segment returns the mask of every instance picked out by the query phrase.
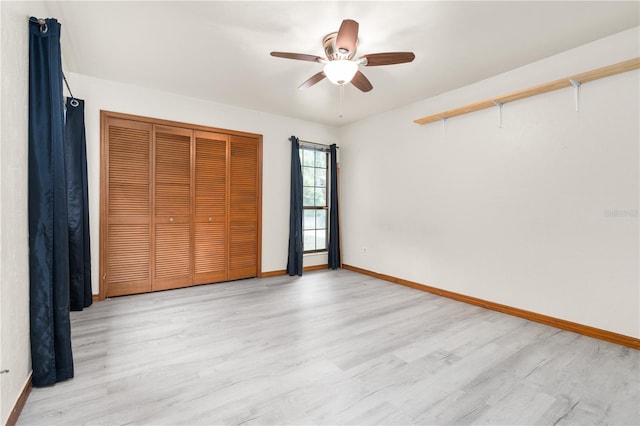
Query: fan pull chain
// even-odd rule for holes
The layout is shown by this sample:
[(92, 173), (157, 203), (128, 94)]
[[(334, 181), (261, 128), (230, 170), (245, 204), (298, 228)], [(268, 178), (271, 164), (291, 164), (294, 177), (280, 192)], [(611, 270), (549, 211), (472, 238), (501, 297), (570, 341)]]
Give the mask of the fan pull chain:
[(343, 117), (343, 113), (344, 95), (344, 85), (339, 85), (339, 93), (340, 91), (339, 100), (339, 112), (338, 117), (341, 118)]

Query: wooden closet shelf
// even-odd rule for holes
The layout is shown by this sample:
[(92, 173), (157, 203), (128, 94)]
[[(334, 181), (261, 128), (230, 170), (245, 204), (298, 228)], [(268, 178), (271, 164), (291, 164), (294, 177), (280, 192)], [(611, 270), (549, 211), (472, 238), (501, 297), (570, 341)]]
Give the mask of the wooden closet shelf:
[(605, 77), (614, 75), (640, 68), (640, 57), (585, 72), (525, 89), (492, 98), (417, 119), (413, 122), (422, 125), (488, 108), (514, 101), (545, 93), (563, 88), (572, 86), (574, 81), (580, 84)]

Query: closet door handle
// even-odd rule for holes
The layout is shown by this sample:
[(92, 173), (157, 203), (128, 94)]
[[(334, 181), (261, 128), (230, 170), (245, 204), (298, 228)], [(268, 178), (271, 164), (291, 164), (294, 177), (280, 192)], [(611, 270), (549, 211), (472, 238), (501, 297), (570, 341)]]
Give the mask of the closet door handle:
[(212, 222), (213, 220), (212, 216), (211, 218), (210, 216), (208, 219), (208, 222)]
[(173, 216), (172, 218), (171, 216), (169, 219), (170, 222), (173, 222), (174, 220)]

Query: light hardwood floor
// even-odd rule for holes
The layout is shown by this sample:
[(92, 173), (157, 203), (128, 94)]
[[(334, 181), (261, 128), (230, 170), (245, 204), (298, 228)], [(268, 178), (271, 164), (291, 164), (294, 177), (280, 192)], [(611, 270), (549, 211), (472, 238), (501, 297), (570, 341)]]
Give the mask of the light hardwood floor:
[(306, 273), (302, 278), (279, 277), (249, 280), (110, 299), (72, 316), (75, 378), (50, 388), (33, 389), (18, 424), (443, 424), (575, 424), (640, 424), (640, 351), (608, 343), (440, 297), (348, 271)]

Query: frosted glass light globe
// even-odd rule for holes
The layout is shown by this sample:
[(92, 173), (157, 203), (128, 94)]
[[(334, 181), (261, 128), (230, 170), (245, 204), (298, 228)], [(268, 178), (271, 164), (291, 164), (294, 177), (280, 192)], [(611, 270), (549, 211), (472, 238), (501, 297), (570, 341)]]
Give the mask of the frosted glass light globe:
[(355, 61), (341, 59), (327, 62), (324, 67), (323, 71), (327, 78), (333, 83), (339, 85), (343, 85), (350, 82), (358, 70), (358, 65)]

